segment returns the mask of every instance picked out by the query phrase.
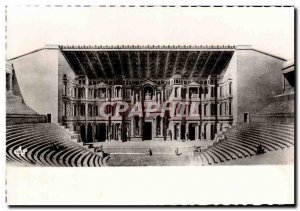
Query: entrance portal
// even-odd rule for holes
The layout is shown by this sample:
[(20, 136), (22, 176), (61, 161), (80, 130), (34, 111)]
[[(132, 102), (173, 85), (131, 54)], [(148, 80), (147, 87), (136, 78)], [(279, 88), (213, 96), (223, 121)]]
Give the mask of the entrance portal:
[(47, 123), (51, 123), (51, 114), (47, 114)]
[(101, 124), (101, 123), (97, 125), (96, 132), (96, 139), (100, 142), (104, 142), (106, 138), (106, 124)]
[(191, 140), (195, 140), (195, 126), (192, 124), (190, 124), (189, 127), (189, 139)]
[(248, 123), (249, 121), (249, 113), (244, 113), (244, 123)]
[(91, 124), (88, 124), (87, 133), (87, 140), (85, 141), (89, 142), (93, 142), (93, 138), (92, 133), (93, 135), (93, 129)]
[(80, 126), (80, 130), (81, 138), (82, 142), (86, 142), (86, 135), (85, 126), (83, 125)]
[(146, 122), (144, 123), (143, 134), (143, 140), (152, 140), (152, 123), (150, 122)]
[(186, 126), (185, 125), (181, 125), (181, 138), (180, 136), (181, 140), (185, 140), (186, 136), (185, 138), (186, 129), (185, 131), (186, 127), (185, 129)]

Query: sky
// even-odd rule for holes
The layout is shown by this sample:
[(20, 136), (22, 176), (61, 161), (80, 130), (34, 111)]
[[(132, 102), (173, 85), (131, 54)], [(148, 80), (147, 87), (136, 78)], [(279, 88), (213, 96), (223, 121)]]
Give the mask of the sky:
[(7, 6), (7, 50), (6, 55), (7, 59), (20, 55), (45, 46), (46, 44), (67, 45), (251, 45), (255, 48), (287, 59), (293, 58), (294, 54), (294, 8), (240, 8), (236, 7), (230, 8), (196, 7), (198, 8), (170, 7), (101, 7), (97, 6), (89, 7), (51, 7), (41, 6), (37, 7), (15, 6)]

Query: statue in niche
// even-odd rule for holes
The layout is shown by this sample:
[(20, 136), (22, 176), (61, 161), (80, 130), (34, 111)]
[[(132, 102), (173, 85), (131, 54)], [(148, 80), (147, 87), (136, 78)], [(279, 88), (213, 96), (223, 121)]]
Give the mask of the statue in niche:
[(130, 141), (130, 135), (129, 131), (129, 127), (130, 126), (126, 127), (126, 136), (128, 141)]
[(108, 135), (108, 141), (111, 141), (111, 132), (109, 128)]
[(139, 94), (137, 92), (135, 95), (135, 102), (138, 102), (139, 100)]
[(156, 135), (160, 135), (160, 125), (158, 124), (157, 126)]
[(145, 100), (151, 100), (151, 95), (149, 91), (149, 89), (146, 93), (145, 98)]
[(160, 118), (157, 118), (157, 124), (156, 131), (156, 135), (160, 135), (161, 133), (160, 128), (161, 130), (160, 126), (161, 120)]
[(158, 92), (157, 95), (157, 100), (160, 101), (160, 92)]
[(105, 98), (105, 94), (101, 89), (100, 92), (100, 98)]
[(139, 126), (137, 126), (135, 131), (135, 135), (139, 135)]
[(121, 141), (121, 130), (119, 126), (118, 129), (118, 140)]
[(66, 108), (66, 116), (71, 116), (71, 108), (69, 103), (67, 103)]
[(188, 141), (189, 137), (189, 135), (187, 131), (185, 134), (185, 141)]

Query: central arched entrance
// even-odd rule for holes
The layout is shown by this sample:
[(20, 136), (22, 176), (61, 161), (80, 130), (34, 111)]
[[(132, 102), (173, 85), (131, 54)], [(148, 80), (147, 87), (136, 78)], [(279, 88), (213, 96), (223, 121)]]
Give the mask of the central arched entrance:
[(143, 140), (152, 140), (152, 122), (146, 122), (144, 123), (143, 134)]

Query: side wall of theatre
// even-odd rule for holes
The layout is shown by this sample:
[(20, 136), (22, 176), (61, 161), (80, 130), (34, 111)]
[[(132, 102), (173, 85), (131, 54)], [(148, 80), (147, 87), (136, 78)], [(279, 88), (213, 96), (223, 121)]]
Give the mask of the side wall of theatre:
[[(237, 54), (236, 51), (233, 55), (224, 72), (220, 75), (219, 86), (220, 87), (225, 85), (225, 88), (227, 88), (226, 84), (231, 83), (232, 83), (231, 88), (232, 86), (231, 94), (230, 94), (232, 97), (231, 101), (232, 109), (232, 115), (234, 123), (236, 123), (237, 117), (237, 74)], [(224, 89), (223, 88), (223, 92), (228, 92), (228, 90)], [(220, 93), (220, 88), (219, 91)]]
[(58, 62), (57, 57), (58, 49), (43, 49), (11, 60), (10, 61), (14, 66), (14, 68), (19, 85), (20, 91), (26, 105), (27, 105), (35, 111), (40, 114), (46, 115), (47, 114), (51, 114), (52, 122), (57, 122), (58, 111), (58, 93), (57, 89), (58, 85)]
[(62, 102), (63, 102), (62, 98), (63, 94), (63, 79), (64, 75), (70, 80), (76, 79), (75, 78), (76, 76), (74, 72), (69, 64), (61, 52), (59, 50), (58, 55), (58, 122), (61, 123), (62, 121), (63, 111), (63, 107)]
[(249, 113), (248, 121), (251, 121), (251, 115), (256, 114), (265, 107), (272, 101), (273, 96), (277, 95), (282, 93), (282, 73), (281, 66), (285, 61), (281, 59), (265, 53), (254, 50), (245, 49), (245, 50), (236, 50), (237, 58), (237, 81), (236, 79), (237, 87), (237, 122), (244, 122), (245, 118), (244, 113), (247, 117), (247, 113)]

